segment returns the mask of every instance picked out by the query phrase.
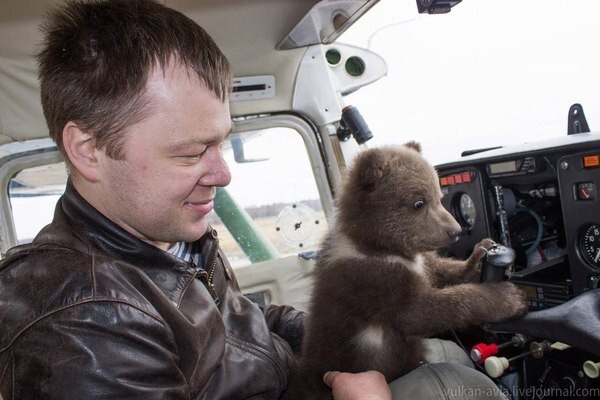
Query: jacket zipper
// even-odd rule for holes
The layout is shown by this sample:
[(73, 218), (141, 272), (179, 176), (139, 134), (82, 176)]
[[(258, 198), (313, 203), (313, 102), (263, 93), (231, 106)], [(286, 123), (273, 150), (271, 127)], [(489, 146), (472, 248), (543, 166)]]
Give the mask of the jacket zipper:
[[(191, 261), (192, 265), (195, 270), (195, 278), (200, 278), (201, 281), (207, 280), (205, 286), (213, 299), (213, 300), (218, 307), (220, 304), (220, 300), (215, 289), (215, 286), (213, 282), (214, 273), (216, 268), (217, 261), (217, 257), (215, 257), (210, 269), (208, 272), (204, 269), (198, 267), (193, 260)], [(217, 255), (219, 254), (217, 251)]]
[(208, 283), (210, 287), (214, 290), (214, 288), (213, 279), (217, 263), (217, 260), (220, 256), (220, 251), (219, 253), (218, 249), (215, 257), (213, 261), (210, 269), (208, 273)]

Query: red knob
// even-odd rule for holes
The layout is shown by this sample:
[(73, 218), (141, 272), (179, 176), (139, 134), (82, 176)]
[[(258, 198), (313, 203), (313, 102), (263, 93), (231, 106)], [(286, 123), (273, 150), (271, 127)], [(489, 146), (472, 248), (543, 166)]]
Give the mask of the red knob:
[(473, 361), (478, 363), (483, 364), (488, 357), (498, 354), (498, 347), (495, 343), (490, 344), (480, 343), (473, 347), (470, 354)]

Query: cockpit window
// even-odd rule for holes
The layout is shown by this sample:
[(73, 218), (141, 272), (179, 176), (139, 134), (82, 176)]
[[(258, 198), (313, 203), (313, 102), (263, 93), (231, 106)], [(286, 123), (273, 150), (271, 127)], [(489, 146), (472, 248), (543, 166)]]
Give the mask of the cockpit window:
[(315, 250), (327, 226), (317, 187), (305, 146), (301, 137), (296, 131), (286, 128), (273, 128), (264, 130), (231, 134), (230, 146), (224, 147), (224, 156), (231, 170), (232, 178), (230, 185), (217, 191), (216, 208), (211, 223), (219, 232), (223, 249), (233, 266), (241, 266), (282, 256)]
[(64, 191), (67, 179), (67, 174), (64, 161), (52, 164), (23, 169), (10, 180), (8, 191), (16, 230), (17, 239), (19, 243), (31, 242), (40, 229), (51, 221), (57, 200)]

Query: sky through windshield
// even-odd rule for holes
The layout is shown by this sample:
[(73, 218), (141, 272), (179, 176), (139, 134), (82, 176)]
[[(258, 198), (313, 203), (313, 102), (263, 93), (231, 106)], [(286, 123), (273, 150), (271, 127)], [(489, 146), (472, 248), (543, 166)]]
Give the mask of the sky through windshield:
[(582, 105), (591, 130), (600, 130), (600, 48), (597, 44), (600, 34), (600, 2), (593, 0), (550, 1), (538, 0), (518, 1), (465, 0), (445, 15), (418, 15), (415, 0), (382, 0), (342, 36), (338, 41), (369, 48), (387, 60), (389, 71), (385, 78), (346, 97), (345, 102), (359, 108), (375, 135), (370, 145), (405, 142), (414, 139), (422, 142), (425, 156), (435, 164), (456, 159), (463, 150), (535, 141), (566, 134), (568, 109), (574, 102)]

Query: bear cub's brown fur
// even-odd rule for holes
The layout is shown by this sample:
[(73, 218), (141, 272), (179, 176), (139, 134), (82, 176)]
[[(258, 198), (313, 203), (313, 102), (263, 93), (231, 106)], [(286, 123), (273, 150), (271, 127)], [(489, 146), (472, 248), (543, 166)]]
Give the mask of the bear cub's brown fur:
[(293, 374), (289, 397), (301, 399), (331, 399), (331, 390), (322, 383), (323, 374), (330, 370), (357, 372), (375, 369), (383, 373), (389, 382), (415, 368), (423, 358), (421, 339), (452, 329), (485, 322), (497, 322), (522, 315), (528, 310), (522, 293), (511, 283), (469, 283), (478, 279), (481, 262), (492, 242), (488, 238), (479, 243), (466, 261), (438, 257), (435, 251), (456, 241), (462, 228), (441, 203), (442, 194), (436, 170), (422, 157), (420, 143), (410, 142), (404, 145), (390, 146), (367, 150), (358, 155), (336, 199), (337, 214), (334, 226), (322, 244), (315, 269), (315, 281), (307, 318), (298, 370)]

